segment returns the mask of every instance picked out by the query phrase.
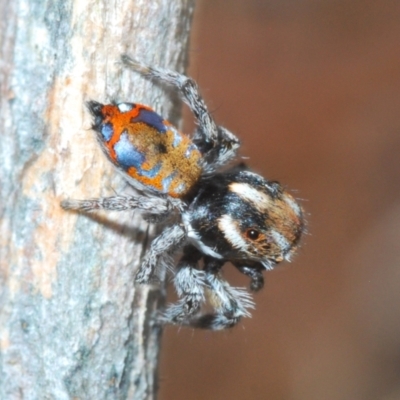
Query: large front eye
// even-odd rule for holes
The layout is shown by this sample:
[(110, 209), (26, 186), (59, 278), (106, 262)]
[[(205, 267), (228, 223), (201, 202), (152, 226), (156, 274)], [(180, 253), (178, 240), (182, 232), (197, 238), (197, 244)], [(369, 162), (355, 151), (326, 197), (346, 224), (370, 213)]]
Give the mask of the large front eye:
[(246, 237), (251, 240), (257, 240), (259, 238), (260, 234), (260, 232), (255, 229), (254, 229), (251, 228), (246, 231)]

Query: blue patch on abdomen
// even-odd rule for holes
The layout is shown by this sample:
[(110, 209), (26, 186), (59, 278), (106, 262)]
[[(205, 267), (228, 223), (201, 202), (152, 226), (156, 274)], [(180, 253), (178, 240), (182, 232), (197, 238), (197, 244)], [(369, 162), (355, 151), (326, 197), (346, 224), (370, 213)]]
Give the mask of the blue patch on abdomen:
[(182, 139), (182, 137), (178, 131), (174, 128), (170, 130), (172, 131), (174, 137), (173, 146), (175, 148), (181, 143)]
[(101, 133), (104, 139), (104, 140), (108, 142), (111, 138), (113, 134), (113, 128), (112, 124), (108, 123), (106, 123), (101, 125)]
[(142, 109), (137, 117), (131, 119), (132, 124), (133, 123), (142, 122), (154, 128), (161, 133), (166, 133), (167, 129), (163, 122), (163, 118), (159, 115), (153, 111), (146, 110)]
[(193, 151), (198, 151), (197, 147), (192, 143), (187, 147), (187, 148), (185, 152), (185, 156), (186, 158), (190, 158), (191, 155)]
[(127, 133), (123, 133), (120, 137), (119, 141), (114, 145), (114, 149), (116, 154), (118, 163), (122, 166), (126, 168), (133, 167), (137, 169), (140, 169), (142, 165), (145, 160), (145, 156), (135, 148), (131, 142), (129, 141)]
[(177, 173), (177, 171), (175, 171), (168, 176), (162, 180), (163, 192), (164, 193), (168, 193), (169, 191), (170, 186)]
[(151, 169), (149, 170), (138, 169), (138, 173), (143, 176), (150, 178), (154, 178), (158, 174), (161, 169), (162, 165), (160, 161), (158, 164)]

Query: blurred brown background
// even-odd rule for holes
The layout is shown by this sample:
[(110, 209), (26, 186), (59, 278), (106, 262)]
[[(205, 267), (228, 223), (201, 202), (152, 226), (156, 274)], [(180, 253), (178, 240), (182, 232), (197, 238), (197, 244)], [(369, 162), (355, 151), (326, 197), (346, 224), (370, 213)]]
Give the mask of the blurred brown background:
[[(197, 79), (204, 95), (218, 122), (235, 132), (243, 141), (242, 156), (250, 156), (249, 165), (267, 178), (283, 181), (302, 200), (308, 215), (308, 233), (294, 261), (266, 274), (266, 285), (263, 291), (255, 296), (257, 307), (251, 319), (246, 319), (233, 330), (214, 333), (168, 327), (164, 335), (160, 375), (160, 399), (270, 399), (317, 400), (400, 399), (400, 62), (400, 1), (345, 0), (199, 0), (195, 16), (195, 26), (190, 53), (191, 61), (190, 75)], [(231, 268), (225, 268), (226, 277), (233, 285), (247, 285), (248, 281)], [(189, 121), (185, 129), (192, 129)]]

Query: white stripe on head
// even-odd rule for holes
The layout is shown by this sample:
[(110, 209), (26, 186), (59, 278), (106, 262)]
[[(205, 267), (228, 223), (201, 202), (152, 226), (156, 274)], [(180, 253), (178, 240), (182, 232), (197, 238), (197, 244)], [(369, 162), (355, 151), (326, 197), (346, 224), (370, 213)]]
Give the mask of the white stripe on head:
[(182, 221), (184, 222), (185, 228), (187, 232), (187, 236), (190, 241), (193, 244), (203, 253), (210, 256), (219, 259), (223, 259), (221, 258), (223, 257), (210, 247), (204, 244), (201, 240), (201, 238), (198, 232), (194, 229), (193, 228), (191, 224), (189, 215), (185, 212), (182, 217)]
[(246, 183), (241, 183), (235, 182), (229, 185), (229, 190), (235, 193), (243, 200), (252, 204), (257, 210), (261, 212), (265, 212), (269, 207), (272, 201), (272, 200), (268, 195)]
[(219, 218), (218, 222), (218, 226), (220, 230), (231, 245), (235, 248), (244, 251), (246, 251), (248, 247), (248, 244), (242, 236), (240, 231), (235, 221), (230, 215), (224, 214)]
[(271, 230), (270, 233), (275, 242), (283, 253), (290, 249), (290, 245), (286, 238), (280, 233), (275, 230)]
[(293, 254), (293, 250), (295, 249), (292, 249), (291, 251), (284, 256), (284, 259), (289, 262), (291, 262), (291, 258)]
[(302, 211), (300, 207), (297, 203), (293, 198), (293, 197), (287, 194), (286, 193), (283, 197), (283, 198), (286, 203), (295, 213), (297, 217), (300, 217), (302, 215)]

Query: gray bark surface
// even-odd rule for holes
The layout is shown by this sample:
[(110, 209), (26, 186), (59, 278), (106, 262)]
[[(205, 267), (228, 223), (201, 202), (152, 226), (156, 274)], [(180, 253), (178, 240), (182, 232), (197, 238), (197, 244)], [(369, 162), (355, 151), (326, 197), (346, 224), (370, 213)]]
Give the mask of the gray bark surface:
[(133, 283), (136, 270), (153, 228), (132, 212), (80, 215), (62, 210), (59, 204), (65, 198), (80, 199), (129, 193), (129, 188), (103, 155), (90, 128), (92, 120), (83, 102), (91, 99), (105, 103), (112, 101), (131, 101), (150, 105), (163, 115), (177, 122), (176, 98), (118, 63), (122, 52), (150, 63), (181, 71), (186, 67), (186, 52), (194, 0), (88, 0), (0, 0), (0, 343), (0, 399), (153, 399), (156, 393), (156, 374), (161, 330), (150, 318), (163, 302), (163, 284), (136, 288)]

